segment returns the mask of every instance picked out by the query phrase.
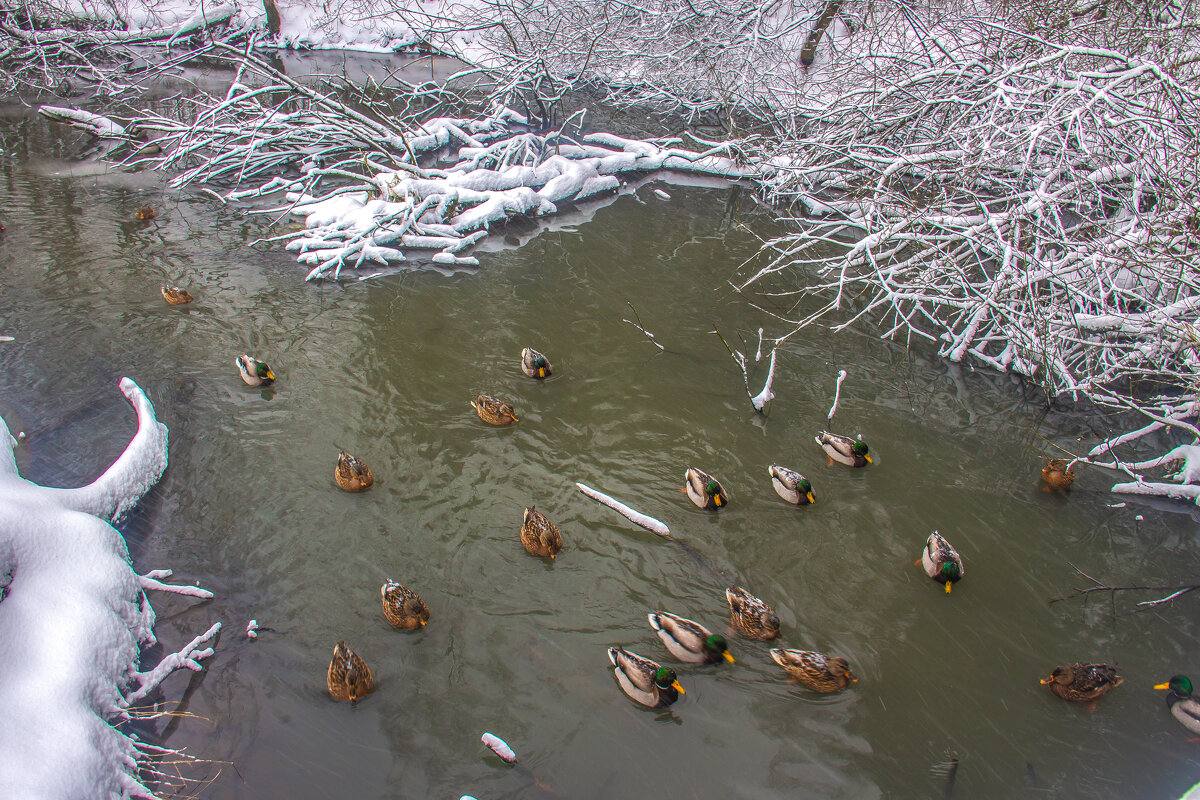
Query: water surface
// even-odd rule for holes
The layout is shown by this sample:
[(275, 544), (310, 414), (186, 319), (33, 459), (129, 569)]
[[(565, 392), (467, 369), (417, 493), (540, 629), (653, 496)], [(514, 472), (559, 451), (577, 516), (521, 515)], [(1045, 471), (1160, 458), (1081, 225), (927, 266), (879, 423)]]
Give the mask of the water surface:
[[(205, 761), (179, 767), (201, 798), (776, 798), (941, 798), (944, 784), (934, 765), (958, 757), (956, 798), (1168, 798), (1200, 779), (1200, 756), (1150, 687), (1179, 671), (1200, 678), (1194, 599), (1134, 615), (1135, 594), (1081, 601), (1047, 604), (1093, 576), (1118, 584), (1189, 582), (1197, 573), (1196, 517), (1183, 506), (1114, 499), (1109, 475), (1085, 470), (1069, 498), (1041, 493), (1036, 474), (1045, 457), (1086, 447), (1118, 421), (1043, 412), (1037, 392), (1010, 378), (975, 372), (861, 333), (804, 332), (781, 347), (775, 400), (766, 417), (752, 413), (739, 374), (713, 329), (755, 351), (757, 327), (783, 331), (725, 283), (775, 225), (741, 190), (645, 185), (532, 237), (521, 247), (483, 253), (479, 270), (448, 275), (430, 271), (308, 285), (290, 254), (256, 242), (289, 224), (163, 189), (160, 177), (73, 164), (85, 141), (18, 109), (0, 118), (0, 270), (3, 385), (0, 413), (29, 438), (16, 455), (23, 474), (46, 484), (87, 482), (124, 447), (135, 419), (116, 388), (122, 374), (137, 379), (170, 429), (170, 470), (124, 526), (138, 571), (168, 567), (217, 593), (211, 602), (155, 596), (159, 638), (172, 650), (218, 619), (227, 626), (204, 672), (176, 674), (164, 686), (165, 701), (194, 716), (158, 720), (152, 735)], [(579, 480), (656, 517), (780, 613), (783, 645), (845, 655), (861, 678), (849, 692), (821, 697), (789, 683), (758, 642), (734, 640), (735, 665), (679, 668), (687, 695), (667, 711), (640, 710), (619, 694), (604, 651), (614, 643), (670, 663), (644, 616), (665, 609), (725, 629), (724, 585), (688, 555), (576, 492)], [(1057, 663), (1114, 661), (1127, 680), (1094, 710), (1061, 701), (1037, 684)], [(823, 426), (837, 370), (848, 370), (835, 426), (869, 440), (877, 464), (862, 471), (828, 465), (811, 437)], [(333, 643), (343, 638), (374, 667), (379, 689), (355, 707), (330, 701), (323, 680)], [(393, 631), (380, 614), (378, 587), (389, 576), (418, 590), (433, 610), (429, 627), (415, 634)], [(963, 552), (968, 574), (949, 598), (912, 563), (935, 527)], [(534, 503), (560, 525), (567, 546), (553, 564), (526, 555), (516, 535), (523, 507)], [(720, 477), (733, 499), (718, 515), (696, 510), (678, 490), (689, 464)], [(777, 499), (765, 474), (770, 463), (790, 465), (811, 477), (819, 502), (800, 510)], [(378, 478), (371, 492), (345, 495), (331, 481), (339, 446), (364, 457)], [(479, 391), (510, 398), (522, 421), (504, 430), (481, 424), (467, 403)], [(267, 391), (242, 385), (232, 360), (244, 351), (268, 361), (280, 380)], [(545, 351), (556, 374), (539, 384), (517, 369), (522, 346)], [(523, 761), (510, 770), (478, 743), (485, 729), (506, 738)], [(190, 287), (197, 302), (172, 309), (158, 295), (163, 282)], [(274, 630), (251, 643), (243, 634), (251, 617)], [(149, 201), (160, 211), (154, 222), (134, 222), (133, 210)], [(663, 352), (631, 324), (630, 303)], [(767, 371), (752, 365), (754, 392)]]

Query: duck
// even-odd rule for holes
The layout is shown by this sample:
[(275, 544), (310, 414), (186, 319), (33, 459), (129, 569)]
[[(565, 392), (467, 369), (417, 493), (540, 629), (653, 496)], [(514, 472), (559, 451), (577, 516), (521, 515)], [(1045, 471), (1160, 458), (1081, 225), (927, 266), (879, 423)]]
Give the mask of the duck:
[(367, 465), (356, 457), (344, 451), (340, 451), (334, 474), (335, 481), (340, 488), (348, 492), (358, 492), (365, 491), (373, 485), (374, 481), (373, 474)]
[(772, 659), (781, 667), (805, 686), (820, 693), (832, 693), (845, 689), (851, 682), (857, 682), (851, 671), (847, 660), (841, 657), (831, 657), (818, 652), (794, 649), (774, 648), (769, 651)]
[(727, 505), (729, 501), (728, 495), (718, 481), (706, 473), (698, 469), (690, 467), (685, 471), (685, 485), (683, 489), (695, 505), (704, 510), (714, 511)]
[(810, 481), (798, 472), (779, 465), (770, 465), (769, 470), (773, 488), (780, 497), (790, 503), (799, 505), (815, 504), (815, 499)]
[(244, 353), (235, 360), (243, 381), (250, 386), (266, 386), (272, 384), (275, 380), (275, 376), (266, 363), (260, 361)]
[(419, 595), (414, 591), (388, 578), (381, 588), (382, 608), (384, 616), (393, 627), (406, 630), (417, 629), (426, 625), (430, 616), (429, 610)]
[(679, 682), (675, 671), (654, 661), (619, 647), (612, 647), (608, 649), (608, 657), (615, 668), (614, 673), (622, 690), (629, 698), (642, 705), (651, 708), (662, 708), (673, 704), (685, 691)]
[(482, 421), (494, 425), (507, 425), (520, 420), (515, 416), (515, 411), (512, 405), (489, 395), (480, 394), (470, 403)]
[(922, 552), (920, 560), (928, 577), (939, 582), (944, 582), (946, 594), (950, 594), (952, 584), (960, 580), (965, 574), (962, 558), (954, 548), (935, 530), (928, 538)]
[(336, 700), (347, 700), (353, 703), (374, 690), (374, 678), (371, 671), (361, 657), (347, 646), (342, 640), (335, 645), (327, 674), (327, 684), (330, 695)]
[(1154, 690), (1167, 690), (1166, 703), (1173, 717), (1191, 732), (1200, 736), (1200, 702), (1193, 697), (1193, 685), (1188, 677), (1181, 675), (1175, 675), (1167, 682), (1155, 685)]
[(134, 215), (136, 220), (141, 221), (153, 220), (156, 216), (156, 213), (153, 207), (149, 205), (145, 205), (137, 208)]
[(1041, 471), (1041, 476), (1044, 483), (1043, 491), (1049, 492), (1053, 491), (1064, 494), (1069, 490), (1075, 479), (1075, 472), (1065, 459), (1059, 458), (1054, 458), (1049, 460), (1047, 464)]
[(521, 367), (523, 372), (529, 377), (539, 379), (544, 379), (551, 376), (552, 372), (550, 364), (544, 355), (538, 351), (527, 347), (522, 350), (521, 357)]
[(1107, 664), (1095, 664), (1076, 663), (1068, 665), (1056, 667), (1050, 676), (1041, 680), (1040, 683), (1048, 686), (1053, 693), (1066, 700), (1077, 701), (1095, 701), (1123, 683), (1123, 678), (1118, 675), (1115, 666)]
[(868, 452), (868, 445), (860, 439), (853, 439), (847, 436), (832, 433), (828, 431), (821, 431), (814, 439), (821, 446), (826, 453), (831, 465), (834, 461), (854, 467), (863, 467), (873, 462)]
[(527, 551), (532, 555), (554, 559), (562, 547), (562, 539), (559, 531), (555, 524), (533, 506), (525, 508), (520, 533), (521, 541)]
[(185, 289), (163, 285), (161, 288), (161, 294), (168, 304), (173, 305), (178, 305), (190, 303), (194, 300), (193, 296)]
[(780, 628), (779, 619), (770, 606), (741, 587), (731, 586), (726, 589), (726, 597), (730, 609), (732, 626), (742, 635), (752, 639), (769, 640), (778, 636)]
[(714, 634), (699, 623), (665, 612), (652, 612), (647, 614), (648, 621), (670, 653), (680, 660), (688, 663), (711, 664), (726, 660), (732, 664), (735, 660), (729, 651), (725, 637), (719, 634)]

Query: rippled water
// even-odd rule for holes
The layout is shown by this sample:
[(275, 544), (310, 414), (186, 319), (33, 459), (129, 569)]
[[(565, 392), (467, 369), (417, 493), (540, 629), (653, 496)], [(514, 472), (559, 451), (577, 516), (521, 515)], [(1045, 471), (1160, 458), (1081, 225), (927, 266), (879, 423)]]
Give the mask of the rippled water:
[[(255, 242), (281, 228), (192, 194), (165, 193), (158, 176), (118, 174), (72, 163), (85, 143), (16, 108), (0, 118), (1, 317), (4, 418), (30, 436), (17, 455), (23, 474), (51, 485), (86, 482), (118, 453), (133, 430), (133, 416), (115, 386), (127, 374), (144, 386), (171, 433), (169, 472), (124, 527), (138, 570), (168, 567), (217, 593), (211, 602), (156, 596), (159, 636), (172, 650), (218, 619), (227, 625), (206, 671), (173, 676), (164, 695), (192, 716), (159, 720), (153, 735), (206, 761), (179, 767), (201, 798), (333, 797), (478, 798), (942, 798), (945, 784), (935, 765), (959, 758), (954, 798), (1170, 798), (1200, 779), (1200, 756), (1150, 686), (1180, 671), (1200, 678), (1195, 600), (1133, 615), (1138, 593), (1084, 602), (1046, 603), (1086, 582), (1072, 567), (1113, 583), (1184, 583), (1197, 575), (1196, 515), (1177, 505), (1136, 503), (1114, 509), (1109, 476), (1086, 470), (1068, 498), (1041, 493), (1036, 476), (1045, 456), (1085, 447), (1113, 424), (1104, 418), (1042, 413), (1037, 392), (1009, 379), (960, 369), (862, 333), (804, 332), (781, 347), (776, 400), (765, 418), (751, 412), (736, 368), (712, 328), (754, 350), (757, 327), (782, 331), (725, 284), (774, 223), (739, 190), (667, 186), (669, 202), (643, 186), (509, 249), (485, 254), (476, 273), (421, 272), (315, 286), (287, 253)], [(735, 665), (679, 668), (687, 695), (665, 712), (638, 709), (618, 692), (604, 650), (615, 643), (669, 663), (644, 615), (668, 609), (722, 630), (727, 623), (722, 583), (689, 555), (577, 493), (580, 480), (650, 514), (779, 611), (784, 645), (845, 655), (861, 680), (842, 695), (817, 696), (785, 680), (762, 643), (734, 640)], [(1057, 664), (1081, 659), (1117, 662), (1127, 681), (1093, 711), (1056, 699), (1036, 682)], [(827, 465), (811, 436), (822, 427), (839, 367), (849, 371), (835, 425), (869, 440), (877, 464), (861, 471)], [(323, 683), (331, 646), (343, 638), (375, 668), (378, 690), (355, 707), (330, 701)], [(419, 591), (433, 610), (430, 625), (416, 634), (393, 631), (380, 614), (379, 585), (389, 576)], [(962, 551), (968, 574), (949, 598), (912, 563), (934, 527)], [(534, 503), (558, 523), (567, 545), (553, 564), (526, 555), (517, 537), (522, 508)], [(718, 475), (733, 499), (718, 515), (696, 510), (678, 490), (688, 464)], [(819, 503), (798, 510), (775, 497), (765, 472), (776, 461), (811, 477)], [(331, 476), (339, 445), (366, 459), (378, 481), (365, 495), (340, 493)], [(510, 398), (522, 421), (504, 430), (481, 424), (467, 403), (479, 391)], [(232, 360), (243, 351), (267, 360), (280, 380), (265, 392), (241, 384)], [(525, 378), (516, 363), (523, 345), (545, 351), (556, 371), (544, 384)], [(506, 738), (523, 761), (509, 769), (478, 743), (485, 729)], [(164, 282), (191, 287), (193, 305), (167, 308), (157, 291)], [(659, 350), (631, 324), (631, 306), (666, 349)], [(133, 209), (149, 201), (160, 211), (154, 222), (133, 222)], [(251, 643), (242, 633), (249, 618), (273, 629)]]

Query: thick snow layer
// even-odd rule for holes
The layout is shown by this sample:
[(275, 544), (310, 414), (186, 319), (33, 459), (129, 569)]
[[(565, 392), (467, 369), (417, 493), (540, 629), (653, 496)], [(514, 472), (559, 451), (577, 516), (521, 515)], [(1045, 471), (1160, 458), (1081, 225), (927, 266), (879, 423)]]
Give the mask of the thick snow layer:
[(153, 642), (154, 613), (143, 591), (152, 587), (205, 597), (210, 593), (190, 587), (169, 587), (156, 579), (170, 574), (161, 570), (141, 577), (132, 570), (125, 541), (109, 523), (127, 510), (160, 478), (167, 465), (167, 429), (155, 419), (152, 405), (137, 385), (126, 377), (119, 385), (138, 415), (138, 431), (123, 453), (95, 482), (77, 489), (45, 488), (19, 477), (12, 449), (18, 444), (0, 419), (0, 586), (0, 714), (0, 789), (5, 798), (151, 797), (137, 777), (138, 744), (110, 724), (129, 704), (152, 689), (174, 667), (200, 668), (197, 660), (213, 652), (197, 648), (219, 625), (147, 674), (137, 672), (141, 645)]

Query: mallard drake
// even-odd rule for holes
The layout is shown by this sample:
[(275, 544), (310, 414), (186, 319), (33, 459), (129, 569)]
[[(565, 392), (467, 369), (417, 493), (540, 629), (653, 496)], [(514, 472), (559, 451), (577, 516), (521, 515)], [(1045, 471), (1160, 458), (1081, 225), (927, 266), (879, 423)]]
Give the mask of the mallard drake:
[(1166, 703), (1172, 715), (1186, 728), (1194, 734), (1200, 735), (1200, 703), (1193, 696), (1193, 686), (1189, 678), (1181, 675), (1175, 675), (1168, 682), (1156, 685), (1152, 688), (1159, 690), (1167, 690)]
[(774, 648), (769, 651), (774, 661), (802, 684), (820, 693), (830, 693), (842, 690), (852, 682), (858, 682), (852, 674), (847, 660), (840, 657), (830, 657), (822, 653), (793, 649)]
[(161, 293), (168, 304), (173, 305), (187, 304), (193, 301), (193, 296), (185, 289), (167, 286), (164, 285), (161, 289)]
[(260, 361), (248, 355), (244, 354), (235, 359), (238, 369), (243, 381), (250, 386), (267, 386), (275, 381), (275, 376), (266, 363)]
[(142, 221), (151, 220), (156, 217), (156, 213), (153, 207), (148, 205), (137, 208), (134, 215), (136, 220)]
[(828, 431), (821, 431), (814, 439), (827, 454), (831, 465), (834, 461), (854, 467), (862, 467), (869, 463), (873, 463), (868, 451), (868, 445), (860, 439), (853, 439), (847, 436), (832, 433)]
[(1040, 683), (1048, 686), (1053, 693), (1066, 700), (1077, 701), (1095, 701), (1122, 683), (1124, 679), (1118, 675), (1114, 666), (1106, 664), (1093, 664), (1076, 663), (1068, 665), (1056, 667), (1050, 676), (1041, 680)]
[(392, 626), (401, 629), (415, 629), (425, 626), (429, 619), (430, 614), (420, 595), (408, 588), (390, 579), (381, 587), (382, 607), (384, 616)]
[(962, 558), (952, 546), (935, 530), (928, 538), (922, 552), (921, 562), (928, 577), (945, 584), (945, 592), (950, 594), (952, 584), (961, 579), (965, 574)]
[(622, 690), (629, 698), (642, 705), (652, 708), (666, 707), (675, 702), (685, 691), (679, 682), (674, 670), (662, 666), (656, 662), (619, 647), (613, 647), (608, 650), (609, 658), (615, 668), (614, 673)]
[(367, 465), (356, 457), (344, 451), (340, 451), (334, 473), (335, 481), (340, 488), (348, 492), (359, 492), (364, 491), (372, 486), (374, 482), (373, 474)]
[(551, 376), (552, 372), (550, 364), (544, 355), (538, 351), (527, 347), (522, 350), (521, 357), (521, 367), (523, 372), (529, 377), (539, 379), (543, 379)]
[(520, 533), (521, 541), (527, 551), (532, 555), (554, 559), (562, 547), (562, 539), (560, 533), (555, 524), (533, 506), (525, 508)]
[(494, 425), (507, 425), (520, 420), (515, 415), (515, 411), (512, 405), (489, 395), (480, 394), (470, 403), (482, 421)]
[(719, 662), (723, 659), (733, 663), (734, 659), (723, 636), (715, 634), (696, 622), (665, 612), (652, 612), (647, 615), (649, 622), (670, 653), (683, 662), (711, 664)]
[(801, 474), (793, 470), (777, 465), (770, 465), (769, 470), (773, 488), (780, 497), (791, 504), (802, 505), (815, 503), (815, 499), (810, 481)]
[(343, 641), (339, 641), (333, 649), (333, 655), (327, 673), (327, 684), (330, 695), (336, 700), (348, 700), (353, 703), (374, 690), (374, 679), (370, 669), (359, 655), (346, 646)]
[(1053, 491), (1065, 493), (1069, 490), (1075, 479), (1075, 473), (1066, 460), (1061, 458), (1052, 458), (1042, 470), (1041, 474), (1044, 485), (1043, 490), (1048, 492)]
[(742, 635), (754, 639), (769, 640), (779, 636), (780, 624), (778, 617), (766, 603), (740, 587), (731, 586), (726, 589), (726, 597), (730, 609), (732, 626)]
[(714, 511), (727, 505), (729, 501), (728, 496), (719, 482), (711, 476), (701, 470), (689, 467), (685, 473), (685, 485), (683, 489), (691, 500), (701, 509)]

